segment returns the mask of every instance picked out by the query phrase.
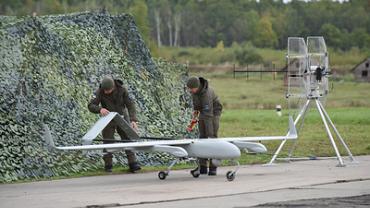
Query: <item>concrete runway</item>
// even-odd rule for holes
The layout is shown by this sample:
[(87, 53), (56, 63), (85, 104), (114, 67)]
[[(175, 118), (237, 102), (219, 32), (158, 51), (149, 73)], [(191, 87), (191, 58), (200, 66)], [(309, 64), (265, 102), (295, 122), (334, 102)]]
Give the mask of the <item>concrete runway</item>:
[(346, 161), (347, 167), (335, 167), (339, 163), (335, 160), (327, 160), (305, 161), (278, 164), (273, 166), (249, 165), (241, 167), (234, 181), (228, 182), (224, 174), (233, 167), (223, 167), (218, 169), (218, 176), (201, 176), (195, 179), (190, 175), (189, 170), (172, 171), (166, 180), (159, 180), (156, 172), (146, 173), (101, 176), (15, 184), (0, 185), (0, 208), (21, 207), (36, 208), (49, 207), (146, 207), (188, 207), (192, 206), (199, 207), (244, 207), (276, 202), (305, 199), (343, 197), (366, 195), (370, 194), (370, 156), (355, 157), (360, 162), (357, 164)]

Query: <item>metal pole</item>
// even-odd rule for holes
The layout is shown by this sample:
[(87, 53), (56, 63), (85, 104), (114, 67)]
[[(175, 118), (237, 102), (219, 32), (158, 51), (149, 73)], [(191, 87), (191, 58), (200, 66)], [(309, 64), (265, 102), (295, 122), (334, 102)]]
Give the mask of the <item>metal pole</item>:
[[(299, 132), (302, 127), (303, 127), (305, 119), (305, 116), (308, 110), (309, 105), (310, 104), (306, 102), (306, 103), (303, 109), (303, 113), (299, 113), (301, 114), (298, 116), (302, 117), (302, 122), (301, 120), (300, 127), (298, 129)], [(295, 149), (297, 144), (297, 140), (294, 140), (294, 142), (290, 150), (289, 151), (288, 158), (291, 158)]]
[(352, 162), (356, 162), (356, 161), (353, 156), (349, 148), (346, 144), (344, 140), (339, 133), (339, 132), (331, 120), (328, 114), (324, 108), (321, 102), (319, 100), (318, 102), (324, 114), (329, 122), (329, 123), (332, 127), (334, 130), (334, 131), (341, 142), (342, 144), (345, 148)]
[[(281, 143), (280, 145), (274, 154), (271, 160), (270, 161), (267, 165), (272, 165), (274, 161), (275, 161), (277, 157), (287, 140), (285, 138)], [(296, 125), (301, 117), (306, 111), (309, 105), (310, 101), (310, 99), (308, 99), (305, 105), (302, 109), (298, 116), (296, 118), (294, 122), (294, 125)]]
[(316, 99), (316, 102), (317, 108), (323, 121), (326, 130), (333, 147), (337, 156), (337, 158), (339, 162), (338, 166), (340, 167), (344, 167), (345, 166), (341, 157), (338, 149), (336, 145), (332, 135), (331, 133), (325, 117), (320, 106), (318, 99)]
[(272, 158), (268, 164), (266, 165), (273, 165), (273, 163), (276, 159), (282, 148), (286, 142), (288, 140), (284, 139), (281, 143), (280, 145), (274, 154)]

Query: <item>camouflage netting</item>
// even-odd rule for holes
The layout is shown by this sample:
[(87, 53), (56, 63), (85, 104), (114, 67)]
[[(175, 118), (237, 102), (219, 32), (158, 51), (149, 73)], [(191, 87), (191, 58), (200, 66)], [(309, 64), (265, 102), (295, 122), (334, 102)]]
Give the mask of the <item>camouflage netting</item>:
[[(115, 16), (104, 13), (80, 13), (68, 15), (18, 18), (12, 17), (0, 17), (0, 121), (0, 182), (43, 177), (66, 175), (102, 167), (101, 153), (89, 154), (82, 152), (61, 152), (49, 149), (42, 138), (42, 123), (48, 124), (58, 145), (81, 144), (80, 139), (89, 127), (97, 120), (98, 116), (88, 111), (87, 104), (103, 75), (110, 74), (123, 80), (136, 104), (140, 127), (140, 135), (145, 136), (184, 136), (186, 122), (190, 119), (189, 98), (184, 91), (184, 82), (187, 76), (184, 66), (173, 64), (160, 60), (153, 60), (140, 35), (132, 17), (126, 14)], [(141, 164), (153, 164), (169, 156), (158, 154), (138, 154)], [(122, 163), (126, 163), (124, 153), (117, 153), (115, 158)]]

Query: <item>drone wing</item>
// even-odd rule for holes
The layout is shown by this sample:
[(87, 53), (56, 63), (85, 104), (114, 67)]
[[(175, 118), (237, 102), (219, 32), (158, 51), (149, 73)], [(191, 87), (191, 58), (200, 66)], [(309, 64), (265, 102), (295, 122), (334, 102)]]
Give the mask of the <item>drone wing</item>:
[(107, 144), (82, 145), (72, 146), (66, 146), (62, 147), (56, 146), (52, 137), (51, 132), (47, 125), (44, 125), (44, 138), (47, 144), (52, 147), (59, 150), (118, 150), (131, 150), (147, 152), (165, 152), (170, 154), (176, 157), (187, 157), (188, 155), (186, 150), (180, 146), (186, 145), (191, 143), (195, 140), (190, 139), (178, 140), (156, 141), (134, 142)]
[(255, 152), (262, 153), (267, 151), (266, 147), (262, 144), (255, 141), (261, 141), (282, 140), (293, 140), (298, 138), (296, 127), (295, 127), (293, 119), (290, 115), (289, 117), (289, 130), (286, 136), (266, 136), (246, 137), (237, 137), (219, 138), (216, 140), (222, 140), (227, 141), (232, 143), (241, 149), (246, 149), (250, 151)]
[(93, 141), (99, 134), (112, 120), (116, 121), (117, 125), (124, 131), (128, 139), (129, 138), (135, 140), (140, 138), (139, 136), (134, 129), (131, 128), (131, 127), (123, 117), (116, 112), (111, 112), (107, 115), (101, 117), (88, 131), (82, 138), (83, 145), (84, 144), (91, 144)]

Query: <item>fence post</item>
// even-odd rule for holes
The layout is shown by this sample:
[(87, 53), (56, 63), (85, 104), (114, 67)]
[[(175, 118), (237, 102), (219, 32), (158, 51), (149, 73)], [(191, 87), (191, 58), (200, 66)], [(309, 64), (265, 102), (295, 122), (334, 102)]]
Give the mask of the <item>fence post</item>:
[(235, 62), (233, 65), (233, 76), (235, 80), (235, 75), (236, 71), (235, 73), (236, 68), (235, 67)]
[(248, 73), (249, 69), (249, 65), (247, 63), (247, 73), (246, 71), (247, 76), (247, 80), (249, 80), (249, 71)]
[(260, 80), (262, 80), (262, 73), (263, 65), (261, 65), (260, 72)]

